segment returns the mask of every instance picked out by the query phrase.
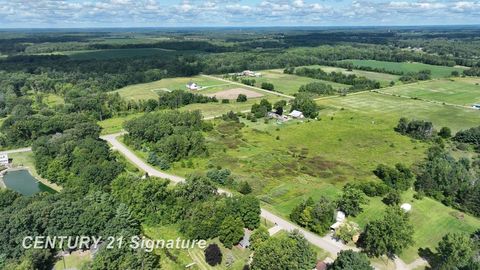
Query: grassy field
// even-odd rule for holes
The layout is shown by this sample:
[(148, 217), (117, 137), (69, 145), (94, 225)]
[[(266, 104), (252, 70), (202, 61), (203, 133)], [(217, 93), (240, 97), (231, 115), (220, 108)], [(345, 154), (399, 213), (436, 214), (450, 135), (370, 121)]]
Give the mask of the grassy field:
[(208, 166), (216, 165), (231, 169), (238, 180), (245, 180), (249, 182), (265, 204), (277, 213), (287, 216), (295, 205), (308, 196), (318, 198), (322, 195), (333, 197), (340, 192), (340, 188), (348, 181), (360, 181), (374, 178), (372, 171), (378, 163), (394, 164), (400, 162), (410, 164), (420, 159), (426, 146), (395, 133), (389, 121), (378, 121), (372, 124), (374, 117), (346, 110), (327, 110), (322, 113), (322, 121), (301, 122), (295, 121), (280, 125), (273, 123), (247, 123), (248, 127), (240, 129), (231, 124), (219, 124), (214, 132), (207, 134), (210, 151), (209, 159), (193, 159), (194, 168), (185, 168), (181, 162), (173, 165), (173, 172), (186, 176), (193, 171), (206, 170)]
[(168, 91), (180, 89), (181, 90), (186, 90), (186, 84), (190, 82), (194, 82), (206, 88), (196, 92), (204, 94), (209, 94), (228, 89), (236, 88), (240, 87), (238, 85), (227, 83), (226, 82), (201, 76), (196, 76), (192, 77), (187, 77), (169, 78), (149, 83), (132, 85), (115, 91), (119, 93), (124, 98), (128, 100), (137, 100), (154, 99), (158, 98), (158, 92), (163, 91)]
[[(410, 213), (411, 222), (415, 229), (414, 236), (415, 244), (403, 252), (400, 256), (406, 263), (412, 263), (418, 256), (418, 248), (429, 248), (433, 251), (437, 244), (446, 233), (451, 232), (458, 232), (471, 233), (480, 227), (480, 220), (469, 215), (461, 213), (434, 200), (426, 197), (421, 200), (415, 200), (413, 197), (414, 191), (409, 191), (403, 194), (402, 203), (408, 203), (412, 205), (412, 209)], [(365, 211), (355, 218), (353, 220), (363, 227), (369, 221), (381, 218), (386, 207), (381, 201), (381, 198), (370, 198), (370, 204), (364, 208)]]
[(477, 103), (480, 103), (480, 78), (457, 78), (453, 79), (443, 79), (392, 87), (381, 91), (392, 94), (423, 99), (449, 103), (465, 106), (470, 106)]
[(451, 106), (426, 102), (424, 101), (398, 97), (369, 92), (367, 93), (354, 94), (343, 97), (338, 97), (327, 99), (319, 100), (318, 103), (325, 106), (332, 106), (339, 109), (343, 108), (360, 113), (364, 112), (372, 116), (372, 121), (384, 121), (393, 128), (401, 117), (405, 117), (413, 119), (432, 121), (436, 128), (439, 129), (444, 126), (448, 126), (455, 132), (462, 129), (478, 126), (480, 122), (480, 115), (479, 111)]
[(124, 122), (142, 115), (144, 113), (133, 113), (135, 114), (131, 114), (124, 116), (119, 116), (108, 119), (102, 121), (98, 121), (97, 123), (102, 129), (101, 134), (103, 135), (117, 133), (122, 131)]
[(418, 72), (422, 70), (432, 70), (432, 78), (450, 77), (452, 71), (459, 71), (460, 73), (465, 69), (458, 67), (451, 67), (430, 65), (421, 63), (403, 62), (391, 62), (371, 60), (343, 60), (346, 62), (352, 62), (356, 66), (365, 66), (375, 68), (383, 68), (386, 70), (391, 71), (408, 73), (411, 72)]
[(275, 86), (275, 90), (285, 94), (292, 95), (298, 92), (300, 86), (313, 82), (322, 82), (331, 86), (336, 89), (342, 89), (349, 88), (350, 86), (342, 84), (326, 81), (318, 80), (306, 77), (296, 76), (297, 75), (284, 74), (282, 69), (275, 69), (271, 70), (265, 70), (259, 71), (262, 75), (261, 77), (255, 78), (257, 87), (261, 87), (261, 83), (266, 82), (271, 83)]
[(383, 73), (373, 72), (360, 70), (356, 70), (348, 71), (347, 69), (336, 67), (322, 66), (318, 65), (314, 65), (312, 66), (308, 66), (306, 67), (313, 68), (320, 68), (323, 70), (327, 72), (340, 72), (348, 75), (352, 74), (356, 75), (360, 77), (365, 77), (369, 79), (377, 81), (381, 83), (382, 87), (389, 85), (391, 81), (398, 82), (400, 77), (401, 76)]

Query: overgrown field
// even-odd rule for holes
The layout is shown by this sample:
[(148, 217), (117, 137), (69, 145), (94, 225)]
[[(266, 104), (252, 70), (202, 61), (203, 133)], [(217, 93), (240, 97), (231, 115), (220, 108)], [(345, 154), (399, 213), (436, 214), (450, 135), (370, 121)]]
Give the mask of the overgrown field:
[(480, 103), (480, 78), (456, 78), (454, 79), (442, 79), (410, 84), (383, 89), (382, 92), (403, 96), (448, 103), (471, 107), (473, 104)]
[(433, 78), (447, 77), (451, 75), (452, 71), (457, 71), (461, 73), (464, 69), (460, 67), (453, 67), (430, 65), (421, 63), (405, 62), (391, 62), (371, 60), (343, 60), (346, 62), (350, 62), (357, 66), (364, 66), (374, 68), (384, 69), (388, 71), (401, 72), (407, 73), (412, 72), (418, 72), (422, 70), (431, 70)]

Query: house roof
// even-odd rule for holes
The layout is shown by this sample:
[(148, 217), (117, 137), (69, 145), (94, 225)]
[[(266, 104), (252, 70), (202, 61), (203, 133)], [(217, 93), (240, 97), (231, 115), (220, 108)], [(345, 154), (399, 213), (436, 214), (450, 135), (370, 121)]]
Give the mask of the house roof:
[(300, 111), (294, 110), (289, 114), (289, 116), (296, 117), (300, 117), (304, 114)]
[(243, 238), (240, 242), (239, 244), (243, 247), (246, 248), (250, 246), (250, 241), (251, 231), (247, 229), (244, 229), (244, 234)]
[(318, 261), (316, 265), (315, 270), (323, 270), (327, 269), (327, 265), (326, 263), (322, 261)]

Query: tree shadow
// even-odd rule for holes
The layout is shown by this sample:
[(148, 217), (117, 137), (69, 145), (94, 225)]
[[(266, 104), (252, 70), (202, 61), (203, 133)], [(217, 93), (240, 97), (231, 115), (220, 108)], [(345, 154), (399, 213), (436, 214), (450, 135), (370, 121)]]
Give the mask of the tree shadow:
[(429, 263), (430, 267), (426, 267), (425, 269), (437, 269), (438, 261), (437, 255), (429, 248), (419, 248), (418, 251), (419, 256), (424, 259)]

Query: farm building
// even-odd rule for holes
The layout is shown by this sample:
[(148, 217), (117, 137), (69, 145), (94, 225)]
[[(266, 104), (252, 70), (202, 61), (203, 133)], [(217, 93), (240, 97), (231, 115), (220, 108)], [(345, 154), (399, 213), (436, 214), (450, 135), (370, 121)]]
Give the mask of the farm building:
[(196, 83), (192, 82), (191, 82), (186, 85), (187, 89), (194, 91), (196, 90), (200, 90), (201, 88), (201, 86)]
[(303, 113), (301, 111), (293, 110), (289, 115), (290, 117), (299, 119), (303, 119), (304, 117)]
[(0, 165), (8, 165), (9, 163), (9, 159), (8, 154), (4, 153), (5, 154), (0, 154)]

